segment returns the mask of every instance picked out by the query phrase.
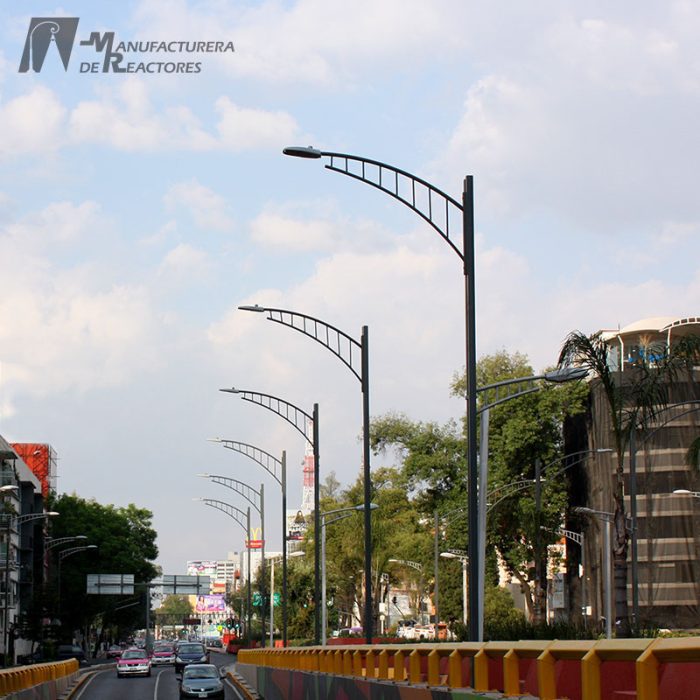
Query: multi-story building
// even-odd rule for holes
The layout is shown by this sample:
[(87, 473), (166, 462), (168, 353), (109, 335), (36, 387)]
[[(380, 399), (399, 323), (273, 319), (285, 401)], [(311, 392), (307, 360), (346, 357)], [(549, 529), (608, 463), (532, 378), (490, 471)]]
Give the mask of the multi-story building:
[(24, 622), (35, 592), (45, 579), (43, 550), (46, 521), (43, 517), (31, 518), (43, 514), (42, 483), (13, 448), (0, 435), (0, 510), (0, 521), (2, 544), (0, 551), (0, 597), (2, 632), (0, 647), (4, 655), (9, 655), (11, 661), (31, 651), (31, 642), (24, 638)]
[[(636, 522), (629, 518), (630, 529), (634, 527), (637, 541), (637, 576), (633, 576), (633, 547), (628, 548), (628, 603), (632, 614), (633, 586), (638, 593), (639, 623), (669, 628), (700, 627), (700, 497), (700, 475), (686, 463), (686, 452), (692, 441), (700, 435), (700, 367), (683, 371), (666, 384), (668, 404), (645, 430), (635, 432), (633, 461), (628, 448), (624, 461), (625, 512), (630, 517), (636, 504)], [(640, 361), (653, 364), (684, 335), (700, 335), (700, 317), (680, 318), (661, 317), (642, 320), (620, 329), (601, 331), (609, 347), (609, 362), (621, 382), (632, 381)], [(572, 470), (570, 503), (604, 512), (614, 511), (613, 495), (617, 454), (593, 454), (581, 470)], [(609, 409), (600, 386), (593, 378), (588, 412), (585, 417), (568, 425), (565, 433), (568, 452), (584, 449), (615, 448)], [(586, 557), (585, 585), (592, 621), (598, 622), (603, 615), (602, 588), (603, 525), (598, 518), (572, 515), (566, 527), (585, 533)], [(579, 572), (580, 547), (567, 540), (568, 571)], [(576, 575), (568, 576), (568, 594), (575, 608), (581, 601), (581, 584)], [(633, 505), (630, 495), (634, 490), (637, 494)]]

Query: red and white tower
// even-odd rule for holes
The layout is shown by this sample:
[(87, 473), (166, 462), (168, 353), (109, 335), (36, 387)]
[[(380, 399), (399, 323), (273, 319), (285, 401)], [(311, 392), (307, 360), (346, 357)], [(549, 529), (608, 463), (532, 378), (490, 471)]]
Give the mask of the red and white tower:
[(301, 510), (305, 515), (312, 514), (314, 507), (315, 467), (313, 449), (311, 443), (307, 442), (306, 445), (303, 466), (303, 483)]

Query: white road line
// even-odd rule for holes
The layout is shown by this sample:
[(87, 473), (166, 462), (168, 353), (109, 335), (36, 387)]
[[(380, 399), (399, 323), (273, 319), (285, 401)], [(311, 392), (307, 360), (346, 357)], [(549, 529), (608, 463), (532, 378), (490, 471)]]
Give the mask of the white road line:
[(92, 674), (88, 680), (82, 685), (78, 694), (74, 700), (80, 700), (88, 687), (93, 680), (100, 674), (106, 671), (99, 671), (96, 673)]
[(158, 688), (159, 686), (160, 676), (164, 670), (162, 669), (157, 673), (156, 680), (154, 690), (154, 694), (153, 696), (154, 700), (157, 700)]

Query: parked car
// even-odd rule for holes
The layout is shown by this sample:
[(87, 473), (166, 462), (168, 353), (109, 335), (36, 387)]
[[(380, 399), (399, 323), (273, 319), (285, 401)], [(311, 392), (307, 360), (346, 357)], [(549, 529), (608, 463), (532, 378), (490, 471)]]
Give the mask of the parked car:
[(124, 650), (117, 662), (116, 670), (118, 679), (125, 676), (136, 675), (151, 676), (151, 661), (146, 649), (133, 648)]
[(209, 653), (201, 642), (185, 642), (178, 645), (175, 658), (175, 673), (182, 673), (183, 669), (189, 664), (209, 664)]
[(85, 654), (82, 648), (77, 645), (58, 645), (56, 656), (57, 660), (63, 660), (76, 659), (80, 662), (85, 661)]
[(190, 664), (184, 668), (180, 685), (180, 698), (224, 698), (224, 686), (220, 676), (220, 672), (213, 664)]

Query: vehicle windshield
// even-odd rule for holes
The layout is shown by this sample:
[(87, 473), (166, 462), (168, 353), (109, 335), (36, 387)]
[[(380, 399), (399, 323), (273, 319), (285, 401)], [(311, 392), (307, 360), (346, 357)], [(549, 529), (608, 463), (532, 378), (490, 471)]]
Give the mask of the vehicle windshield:
[(183, 644), (179, 646), (178, 651), (181, 654), (199, 654), (204, 655), (204, 647), (200, 644), (192, 643), (190, 644)]
[(130, 650), (123, 652), (121, 659), (136, 659), (147, 658), (147, 653), (143, 650), (135, 649), (137, 650)]
[(218, 674), (216, 668), (213, 666), (201, 666), (199, 667), (185, 667), (183, 675), (183, 679), (207, 679), (218, 678)]

